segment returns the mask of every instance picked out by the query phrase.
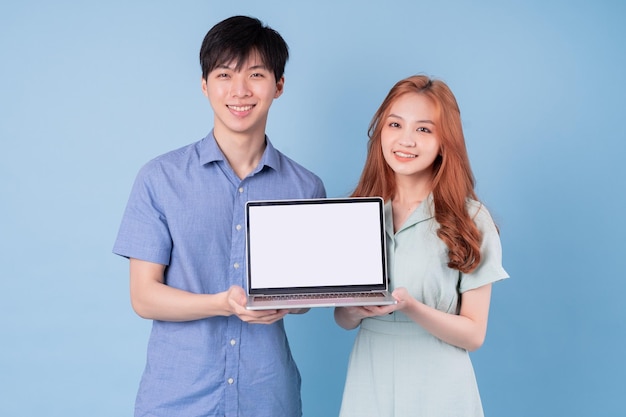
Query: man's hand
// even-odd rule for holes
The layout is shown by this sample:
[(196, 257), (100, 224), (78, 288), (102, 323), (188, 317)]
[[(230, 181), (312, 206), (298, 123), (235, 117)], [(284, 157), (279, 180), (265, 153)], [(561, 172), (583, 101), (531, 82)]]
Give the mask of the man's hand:
[(263, 310), (255, 311), (246, 309), (247, 297), (243, 288), (239, 286), (231, 286), (226, 293), (227, 300), (231, 313), (235, 315), (245, 322), (257, 324), (271, 324), (283, 318), (290, 310)]

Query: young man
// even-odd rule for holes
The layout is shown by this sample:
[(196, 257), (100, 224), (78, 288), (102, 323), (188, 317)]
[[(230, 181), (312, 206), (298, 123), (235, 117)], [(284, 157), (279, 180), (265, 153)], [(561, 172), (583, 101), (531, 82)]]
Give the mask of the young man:
[(135, 416), (284, 416), (301, 416), (300, 375), (291, 355), (282, 320), (288, 310), (256, 312), (246, 310), (244, 205), (247, 200), (326, 197), (325, 189), (319, 178), (275, 149), (265, 134), (268, 112), (273, 101), (283, 93), (284, 67), (288, 57), (288, 48), (281, 35), (252, 17), (235, 16), (220, 22), (207, 33), (201, 47), (202, 89), (214, 111), (214, 128), (203, 140), (155, 158), (141, 169), (134, 184), (113, 251), (130, 259), (130, 289), (132, 305), (139, 316), (153, 320), (146, 365), (136, 401)]

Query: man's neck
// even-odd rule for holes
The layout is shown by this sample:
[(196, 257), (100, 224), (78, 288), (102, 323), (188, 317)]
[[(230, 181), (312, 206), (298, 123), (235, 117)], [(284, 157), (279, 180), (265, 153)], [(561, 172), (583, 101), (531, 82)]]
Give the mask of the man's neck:
[(239, 178), (243, 179), (249, 175), (258, 165), (266, 148), (265, 135), (260, 135), (234, 134), (230, 132), (226, 134), (214, 131), (214, 135), (217, 143), (232, 168)]

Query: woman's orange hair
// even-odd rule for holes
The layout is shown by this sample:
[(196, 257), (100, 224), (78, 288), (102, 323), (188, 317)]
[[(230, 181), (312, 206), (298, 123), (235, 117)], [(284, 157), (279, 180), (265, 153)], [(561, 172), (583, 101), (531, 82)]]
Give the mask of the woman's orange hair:
[(435, 106), (438, 118), (435, 122), (440, 141), (441, 153), (433, 163), (432, 191), (435, 209), (435, 217), (440, 226), (437, 235), (448, 247), (448, 266), (465, 273), (471, 272), (479, 265), (481, 257), (480, 250), (481, 235), (468, 212), (466, 203), (468, 198), (478, 200), (474, 190), (475, 182), (466, 149), (458, 104), (452, 92), (444, 82), (421, 75), (417, 75), (402, 80), (395, 84), (375, 114), (368, 130), (368, 154), (362, 174), (352, 196), (380, 196), (386, 201), (393, 198), (396, 190), (394, 173), (384, 159), (381, 144), (381, 133), (384, 121), (388, 115), (391, 105), (401, 96), (408, 93), (417, 93), (429, 98)]

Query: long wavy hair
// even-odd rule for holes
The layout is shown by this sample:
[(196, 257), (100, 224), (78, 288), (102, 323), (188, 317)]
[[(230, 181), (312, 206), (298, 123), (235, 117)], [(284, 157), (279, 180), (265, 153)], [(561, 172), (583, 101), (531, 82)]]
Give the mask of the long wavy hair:
[(480, 250), (481, 234), (468, 212), (467, 199), (478, 200), (474, 189), (475, 181), (470, 165), (463, 133), (459, 107), (453, 93), (444, 82), (421, 75), (415, 75), (397, 82), (390, 91), (373, 117), (368, 130), (368, 153), (362, 174), (352, 196), (380, 196), (386, 201), (394, 198), (396, 191), (395, 174), (384, 159), (381, 143), (381, 132), (392, 105), (400, 96), (410, 93), (417, 93), (429, 98), (435, 106), (437, 118), (434, 122), (440, 139), (440, 154), (433, 163), (432, 191), (435, 210), (435, 218), (440, 226), (437, 232), (438, 237), (445, 243), (448, 249), (448, 267), (467, 273), (473, 271), (479, 265), (481, 258)]

